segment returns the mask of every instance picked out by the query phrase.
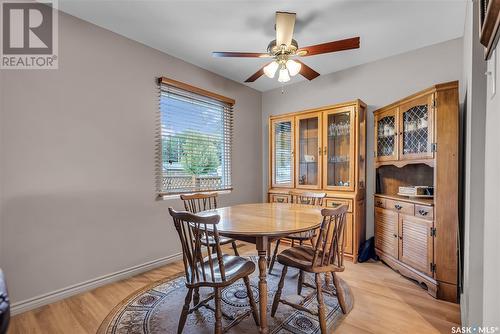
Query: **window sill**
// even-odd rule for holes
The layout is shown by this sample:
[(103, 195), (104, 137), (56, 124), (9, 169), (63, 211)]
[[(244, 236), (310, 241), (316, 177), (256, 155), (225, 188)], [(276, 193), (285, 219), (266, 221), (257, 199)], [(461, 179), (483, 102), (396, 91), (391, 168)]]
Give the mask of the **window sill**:
[[(172, 195), (166, 194), (158, 194), (157, 199), (159, 201), (167, 200), (171, 200), (180, 199), (181, 194), (170, 194)], [(220, 195), (225, 194), (229, 194), (232, 192), (232, 188), (228, 190), (210, 191), (203, 191), (199, 193), (216, 193)], [(191, 193), (185, 193), (188, 194), (193, 194)]]

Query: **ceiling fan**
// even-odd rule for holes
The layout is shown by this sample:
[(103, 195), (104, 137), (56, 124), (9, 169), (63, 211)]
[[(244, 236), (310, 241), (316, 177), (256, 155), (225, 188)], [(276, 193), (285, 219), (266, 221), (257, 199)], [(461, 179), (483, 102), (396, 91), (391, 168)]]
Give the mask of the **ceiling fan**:
[(320, 74), (296, 58), (360, 48), (360, 38), (356, 37), (300, 48), (299, 47), (297, 41), (293, 39), (294, 28), (296, 17), (296, 13), (282, 12), (276, 12), (275, 25), (276, 35), (276, 39), (270, 42), (267, 48), (267, 53), (235, 52), (213, 52), (213, 57), (273, 58), (273, 61), (267, 64), (261, 68), (255, 73), (245, 80), (245, 82), (253, 82), (264, 74), (269, 78), (273, 78), (279, 69), (278, 81), (283, 83), (290, 81), (290, 76), (294, 76), (300, 74), (309, 80), (312, 80), (319, 76)]

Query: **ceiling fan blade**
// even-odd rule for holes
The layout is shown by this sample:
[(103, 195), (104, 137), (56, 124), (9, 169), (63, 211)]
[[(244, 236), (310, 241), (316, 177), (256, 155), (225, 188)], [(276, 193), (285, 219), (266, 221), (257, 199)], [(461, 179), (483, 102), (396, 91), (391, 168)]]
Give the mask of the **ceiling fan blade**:
[(276, 16), (275, 20), (276, 24), (275, 28), (276, 30), (276, 44), (278, 47), (283, 44), (290, 46), (292, 41), (296, 16), (296, 13), (280, 12), (276, 12)]
[(213, 57), (242, 57), (259, 58), (263, 58), (270, 57), (272, 56), (266, 53), (261, 53), (241, 52), (212, 52)]
[(297, 59), (295, 59), (293, 60), (301, 64), (301, 68), (299, 73), (307, 79), (311, 81), (312, 80), (319, 76), (320, 74), (299, 60)]
[(330, 42), (301, 48), (297, 50), (297, 54), (301, 56), (309, 56), (327, 53), (348, 50), (352, 49), (356, 49), (360, 47), (360, 39), (361, 38), (357, 37), (352, 38)]
[(264, 67), (268, 65), (269, 65), (269, 63), (263, 66), (256, 72), (244, 81), (247, 82), (253, 82), (259, 78), (264, 74)]

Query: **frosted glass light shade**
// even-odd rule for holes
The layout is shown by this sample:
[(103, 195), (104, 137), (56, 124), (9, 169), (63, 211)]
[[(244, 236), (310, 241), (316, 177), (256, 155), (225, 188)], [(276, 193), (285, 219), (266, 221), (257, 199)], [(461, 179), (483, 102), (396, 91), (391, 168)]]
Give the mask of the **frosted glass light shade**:
[(301, 64), (291, 59), (290, 59), (286, 62), (286, 66), (288, 70), (290, 75), (293, 76), (297, 75), (300, 71), (301, 67)]
[(269, 64), (265, 66), (263, 70), (265, 75), (270, 78), (273, 78), (279, 66), (279, 64), (275, 61), (274, 61)]
[(290, 78), (289, 73), (286, 67), (282, 67), (279, 72), (278, 82), (286, 82), (290, 81)]

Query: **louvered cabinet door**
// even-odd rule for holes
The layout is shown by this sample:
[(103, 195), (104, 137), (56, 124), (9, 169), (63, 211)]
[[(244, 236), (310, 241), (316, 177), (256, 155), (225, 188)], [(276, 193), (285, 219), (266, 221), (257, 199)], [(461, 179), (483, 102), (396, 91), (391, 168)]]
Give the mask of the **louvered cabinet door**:
[(433, 226), (433, 222), (415, 217), (401, 214), (400, 216), (399, 233), (399, 260), (432, 277), (433, 251), (433, 242), (431, 234), (431, 229)]
[(397, 259), (398, 257), (398, 213), (393, 211), (375, 207), (375, 247), (379, 250)]

